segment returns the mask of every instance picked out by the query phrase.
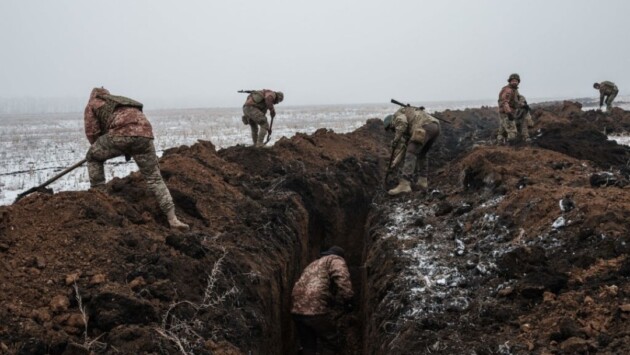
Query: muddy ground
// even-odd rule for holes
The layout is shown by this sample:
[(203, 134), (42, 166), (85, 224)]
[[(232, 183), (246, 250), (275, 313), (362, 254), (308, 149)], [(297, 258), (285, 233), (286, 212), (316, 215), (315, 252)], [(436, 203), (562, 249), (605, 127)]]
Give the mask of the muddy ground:
[(291, 288), (303, 268), (323, 249), (335, 244), (344, 247), (356, 291), (357, 310), (339, 320), (347, 334), (345, 354), (617, 354), (630, 352), (629, 233), (630, 209), (628, 183), (630, 149), (607, 140), (606, 134), (630, 132), (630, 113), (616, 108), (610, 117), (594, 111), (582, 112), (578, 103), (566, 102), (534, 109), (533, 143), (501, 146), (492, 145), (497, 125), (496, 107), (435, 113), (454, 124), (442, 124), (442, 135), (431, 153), (430, 190), (392, 199), (384, 193), (383, 182), (390, 138), (379, 119), (367, 119), (365, 126), (347, 135), (324, 130), (282, 139), (272, 147), (261, 149), (239, 146), (217, 151), (210, 141), (170, 149), (161, 160), (161, 171), (177, 205), (178, 216), (193, 227), (189, 233), (172, 232), (138, 174), (109, 182), (106, 191), (63, 192), (52, 195), (36, 193), (0, 210), (0, 352), (10, 354), (294, 354), (297, 350), (296, 333), (289, 314)]

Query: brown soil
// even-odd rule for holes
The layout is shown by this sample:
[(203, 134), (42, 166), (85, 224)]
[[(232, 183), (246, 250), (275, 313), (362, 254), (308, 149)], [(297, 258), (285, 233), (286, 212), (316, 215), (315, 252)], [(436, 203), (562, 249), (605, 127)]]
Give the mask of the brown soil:
[(505, 147), (490, 145), (498, 123), (495, 107), (437, 113), (454, 124), (442, 124), (442, 135), (431, 154), (430, 191), (393, 199), (384, 194), (383, 181), (390, 138), (377, 118), (349, 135), (322, 129), (311, 135), (300, 134), (263, 149), (239, 146), (217, 151), (209, 141), (171, 149), (161, 158), (161, 171), (176, 203), (178, 215), (193, 227), (189, 233), (171, 232), (138, 173), (109, 182), (106, 191), (65, 192), (52, 195), (36, 193), (0, 210), (0, 354), (179, 354), (296, 354), (296, 334), (289, 312), (291, 287), (303, 268), (324, 248), (336, 244), (345, 248), (357, 295), (355, 312), (339, 319), (347, 335), (345, 354), (528, 354), (594, 353), (615, 354), (630, 352), (630, 284), (629, 241), (630, 198), (627, 186), (630, 149), (606, 140), (604, 133), (629, 131), (630, 113), (616, 109), (612, 116), (580, 111), (579, 104), (569, 102), (535, 109), (534, 143)]

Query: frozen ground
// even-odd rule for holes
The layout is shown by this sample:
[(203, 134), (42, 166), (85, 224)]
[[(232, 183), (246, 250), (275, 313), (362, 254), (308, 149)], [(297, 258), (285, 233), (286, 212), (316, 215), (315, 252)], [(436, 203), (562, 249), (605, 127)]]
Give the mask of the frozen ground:
[[(17, 114), (0, 114), (0, 205), (6, 205), (13, 202), (18, 193), (44, 182), (67, 167), (83, 159), (89, 145), (83, 133), (82, 113)], [(182, 109), (147, 111), (147, 115), (154, 128), (155, 144), (160, 156), (165, 149), (182, 145), (191, 145), (200, 140), (209, 140), (219, 148), (240, 144), (251, 144), (249, 126), (242, 125), (240, 108), (207, 108), (203, 109)], [(278, 107), (278, 115), (275, 120), (270, 146), (283, 136), (289, 137), (298, 132), (311, 133), (320, 128), (328, 128), (340, 133), (349, 132), (363, 125), (368, 118), (382, 118), (398, 109), (394, 104), (347, 105)], [(80, 167), (50, 185), (53, 191), (84, 190), (90, 187), (86, 167)], [(107, 178), (126, 176), (137, 168), (134, 162), (126, 162), (120, 157), (108, 161), (106, 165)], [(489, 101), (431, 102), (425, 105), (430, 112), (495, 104)]]
[[(84, 135), (82, 113), (62, 114), (0, 115), (0, 205), (10, 204), (20, 192), (44, 182), (67, 167), (83, 159), (89, 145)], [(146, 112), (154, 128), (155, 144), (160, 156), (165, 149), (182, 145), (191, 145), (200, 140), (209, 140), (219, 148), (240, 144), (251, 144), (250, 127), (242, 124), (240, 108), (211, 108), (207, 109), (185, 109), (150, 111)], [(395, 105), (347, 105), (345, 106), (278, 107), (278, 114), (274, 121), (271, 145), (283, 136), (289, 137), (298, 132), (311, 133), (320, 128), (328, 128), (340, 133), (351, 131), (363, 125), (368, 118), (381, 117), (395, 111)], [(89, 179), (84, 165), (48, 186), (56, 191), (89, 189)], [(120, 157), (106, 162), (106, 172), (108, 180), (115, 176), (122, 177), (137, 169), (134, 161), (126, 162)]]

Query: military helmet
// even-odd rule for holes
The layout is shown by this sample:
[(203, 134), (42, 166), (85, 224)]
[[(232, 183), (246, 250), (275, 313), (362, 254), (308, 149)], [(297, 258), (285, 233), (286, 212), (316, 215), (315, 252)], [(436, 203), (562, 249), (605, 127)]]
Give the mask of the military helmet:
[(342, 257), (344, 257), (345, 253), (344, 249), (336, 245), (329, 248), (329, 249), (320, 253), (321, 256), (332, 255), (336, 255)]
[(392, 126), (393, 122), (394, 115), (390, 114), (385, 117), (383, 121), (385, 130), (389, 129), (390, 126)]
[(284, 98), (284, 94), (280, 91), (276, 91), (278, 92), (275, 92), (276, 98), (276, 102), (278, 103), (282, 102)]
[(598, 89), (599, 89), (600, 85), (600, 84), (596, 82), (593, 84), (593, 88)]
[(514, 73), (510, 75), (507, 81), (509, 82), (513, 79), (514, 79), (518, 80), (519, 84), (521, 80), (519, 74), (515, 73)]

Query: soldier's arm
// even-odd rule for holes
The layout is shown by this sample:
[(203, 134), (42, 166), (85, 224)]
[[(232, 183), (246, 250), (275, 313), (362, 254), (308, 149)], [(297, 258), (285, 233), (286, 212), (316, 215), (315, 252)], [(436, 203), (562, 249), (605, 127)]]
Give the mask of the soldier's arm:
[(408, 121), (406, 115), (402, 114), (395, 116), (393, 124), (394, 124), (395, 132), (395, 136), (392, 145), (394, 146), (398, 145), (401, 141), (404, 135), (407, 131), (408, 125)]
[(514, 113), (511, 111), (513, 111), (509, 104), (512, 98), (513, 94), (514, 94), (512, 90), (506, 89), (502, 91), (501, 90), (500, 99), (500, 105), (503, 110), (506, 114), (510, 113)]
[(339, 257), (332, 260), (330, 264), (330, 269), (329, 271), (331, 280), (334, 282), (337, 287), (337, 296), (346, 302), (351, 300), (354, 294), (352, 288), (349, 271), (344, 259)]
[(88, 140), (90, 144), (93, 144), (100, 135), (101, 135), (100, 126), (91, 106), (88, 104), (85, 109), (84, 114), (84, 123), (85, 133)]
[(269, 110), (272, 117), (274, 117), (276, 113), (275, 112), (274, 104), (275, 98), (275, 94), (271, 92), (267, 92), (264, 96), (266, 105)]

